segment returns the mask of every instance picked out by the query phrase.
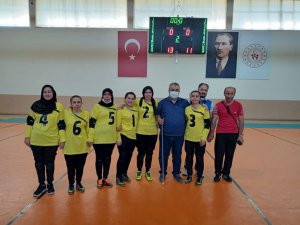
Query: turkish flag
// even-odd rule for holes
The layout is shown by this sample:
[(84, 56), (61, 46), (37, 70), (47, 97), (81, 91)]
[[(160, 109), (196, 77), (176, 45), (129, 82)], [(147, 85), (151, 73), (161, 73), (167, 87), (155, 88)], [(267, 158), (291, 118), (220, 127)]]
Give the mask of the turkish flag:
[(147, 77), (147, 31), (119, 31), (118, 34), (118, 77)]

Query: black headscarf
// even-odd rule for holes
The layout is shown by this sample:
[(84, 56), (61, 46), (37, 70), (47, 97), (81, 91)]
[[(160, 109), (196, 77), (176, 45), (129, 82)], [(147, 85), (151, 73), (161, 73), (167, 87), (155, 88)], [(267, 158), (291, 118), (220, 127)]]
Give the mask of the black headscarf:
[[(44, 85), (42, 88), (41, 92), (41, 96), (40, 100), (37, 101), (32, 104), (31, 109), (35, 112), (41, 114), (49, 114), (53, 112), (56, 108), (57, 97), (56, 96), (56, 92), (52, 86), (50, 85)], [(46, 100), (43, 96), (43, 92), (46, 87), (47, 89), (47, 87), (51, 89), (53, 93), (53, 98), (50, 100)]]
[[(102, 92), (102, 97), (99, 103), (98, 104), (102, 106), (109, 107), (111, 107), (114, 103), (113, 104), (114, 100), (113, 93), (112, 89), (108, 88), (105, 88)], [(103, 100), (103, 95), (106, 93), (104, 92), (108, 92), (111, 96), (111, 102), (109, 103), (105, 103)]]

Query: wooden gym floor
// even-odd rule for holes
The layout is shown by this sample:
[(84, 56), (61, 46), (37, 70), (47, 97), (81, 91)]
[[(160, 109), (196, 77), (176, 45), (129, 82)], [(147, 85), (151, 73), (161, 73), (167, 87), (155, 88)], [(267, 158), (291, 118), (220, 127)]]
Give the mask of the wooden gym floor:
[[(95, 155), (93, 151), (89, 154), (84, 172), (83, 183), (86, 188), (86, 193), (75, 193), (72, 197), (67, 194), (68, 185), (65, 162), (61, 150), (57, 153), (55, 175), (55, 185), (56, 193), (52, 196), (45, 195), (38, 200), (33, 198), (32, 194), (37, 186), (37, 179), (31, 150), (23, 144), (25, 125), (23, 119), (7, 120), (1, 116), (0, 123), (0, 224), (33, 225), (79, 224), (154, 225), (158, 224), (169, 225), (276, 225), (300, 225), (300, 219), (300, 124), (289, 124), (274, 126), (263, 124), (250, 124), (245, 130), (245, 145), (237, 147), (232, 170), (233, 184), (222, 180), (219, 184), (213, 182), (214, 173), (213, 162), (213, 143), (208, 143), (205, 158), (205, 177), (202, 186), (195, 186), (194, 181), (190, 184), (179, 184), (169, 175), (164, 185), (160, 184), (158, 180), (158, 148), (155, 150), (151, 172), (155, 179), (151, 182), (147, 182), (144, 177), (140, 182), (134, 179), (136, 168), (136, 150), (133, 156), (128, 174), (133, 180), (125, 187), (114, 186), (110, 188), (96, 189), (96, 174), (94, 166)], [(113, 155), (110, 176), (115, 184), (115, 174), (118, 152), (115, 148)], [(172, 162), (170, 157), (169, 166), (170, 175)], [(183, 159), (185, 154), (183, 150)]]

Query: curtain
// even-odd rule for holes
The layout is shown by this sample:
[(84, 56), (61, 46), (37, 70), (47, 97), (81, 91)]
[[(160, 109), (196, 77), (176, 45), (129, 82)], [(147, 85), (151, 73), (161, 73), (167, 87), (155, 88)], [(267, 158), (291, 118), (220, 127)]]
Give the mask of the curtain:
[(36, 6), (36, 26), (41, 27), (82, 27), (105, 28), (127, 28), (127, 0), (38, 0)]
[(29, 5), (28, 0), (0, 0), (0, 26), (19, 27), (28, 27), (30, 26), (29, 15)]
[(300, 30), (300, 1), (294, 0), (234, 0), (233, 19), (233, 29), (262, 30)]
[(149, 16), (162, 17), (172, 17), (176, 16), (185, 17), (191, 17), (208, 18), (207, 25), (208, 29), (226, 29), (226, 0), (162, 0), (134, 0), (134, 28), (149, 28)]

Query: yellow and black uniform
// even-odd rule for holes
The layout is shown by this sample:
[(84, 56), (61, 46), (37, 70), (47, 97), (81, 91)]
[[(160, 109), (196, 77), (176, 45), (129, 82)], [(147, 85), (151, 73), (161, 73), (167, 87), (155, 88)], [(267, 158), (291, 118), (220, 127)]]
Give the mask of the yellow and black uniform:
[(138, 109), (135, 105), (132, 109), (125, 107), (118, 109), (117, 114), (117, 126), (118, 128), (121, 124), (122, 128), (121, 131), (118, 132), (118, 141), (121, 141), (121, 135), (125, 136), (130, 139), (135, 140), (136, 140), (137, 125), (138, 117)]
[[(93, 143), (94, 148), (96, 156), (96, 160), (95, 164), (98, 181), (101, 180), (101, 187), (102, 185), (102, 178), (107, 179), (109, 173), (111, 161), (111, 156), (115, 145), (117, 140), (117, 133), (116, 129), (117, 121), (117, 107), (113, 102), (105, 103), (102, 99), (100, 102), (94, 105), (92, 109), (90, 122), (89, 129), (89, 136), (88, 141)], [(112, 95), (112, 90), (107, 88), (103, 90), (103, 94), (108, 91)]]
[(89, 152), (89, 148), (87, 144), (88, 132), (89, 128), (88, 123), (89, 125), (89, 112), (87, 111), (81, 111), (80, 113), (76, 114), (69, 108), (64, 110), (64, 112), (66, 128), (66, 140), (63, 151), (65, 155), (73, 155), (87, 153)]
[(131, 160), (132, 154), (136, 144), (136, 133), (138, 117), (138, 108), (135, 106), (133, 106), (132, 109), (125, 107), (118, 109), (117, 116), (117, 127), (121, 126), (121, 130), (118, 133), (118, 141), (121, 141), (122, 143), (119, 147), (118, 145), (119, 153), (119, 157), (117, 163), (117, 173), (116, 177), (122, 181), (123, 183), (123, 177), (127, 175), (127, 171)]
[(145, 162), (146, 172), (147, 172), (151, 169), (153, 151), (154, 151), (157, 139), (158, 129), (155, 112), (157, 107), (157, 102), (152, 98), (150, 103), (145, 101), (144, 97), (140, 99), (137, 99), (135, 103), (138, 107), (138, 111), (137, 134), (137, 148), (138, 152), (137, 157), (137, 170), (140, 171), (142, 170), (144, 158), (145, 158)]
[(27, 119), (27, 127), (25, 133), (25, 137), (30, 138), (31, 145), (38, 146), (58, 146), (59, 142), (65, 142), (65, 134), (63, 122), (64, 117), (63, 108), (63, 104), (56, 102), (56, 108), (50, 113), (44, 114), (40, 113), (30, 110)]
[(117, 106), (114, 104), (105, 104), (102, 100), (101, 102), (94, 105), (92, 109), (89, 133), (88, 141), (92, 142), (95, 144), (115, 144), (117, 140), (117, 133), (116, 128)]
[(157, 107), (157, 102), (153, 99), (154, 102), (149, 103), (145, 102), (144, 98), (140, 99), (136, 99), (135, 104), (138, 108), (138, 115), (137, 130), (137, 134), (148, 135), (157, 135), (158, 133), (158, 128), (155, 114), (155, 110)]
[[(63, 106), (62, 104), (57, 102), (55, 89), (50, 85), (46, 85), (42, 88), (40, 100), (33, 103), (27, 118), (27, 125), (25, 133), (25, 143), (30, 146), (34, 156), (36, 172), (37, 171), (39, 186), (33, 195), (36, 197), (40, 196), (46, 189), (49, 194), (54, 194), (55, 191), (53, 186), (54, 174), (54, 163), (59, 143), (65, 142), (65, 128)], [(44, 94), (49, 98), (49, 93), (54, 94), (50, 100), (45, 99)], [(46, 178), (45, 172), (47, 176), (47, 189), (45, 183)]]
[(69, 108), (64, 110), (64, 119), (66, 126), (66, 139), (63, 151), (67, 166), (68, 171), (68, 175), (69, 185), (73, 185), (75, 181), (75, 175), (76, 177), (76, 183), (79, 184), (81, 183), (84, 167), (89, 149), (87, 143), (89, 124), (89, 111), (82, 111), (78, 114), (73, 112), (71, 108)]
[(208, 110), (204, 106), (200, 105), (196, 108), (191, 105), (185, 108), (185, 113), (186, 119), (187, 121), (185, 133), (185, 142), (186, 160), (186, 164), (188, 176), (192, 176), (193, 170), (192, 172), (193, 162), (193, 155), (196, 154), (196, 163), (197, 177), (201, 177), (203, 172), (204, 166), (204, 162), (203, 158), (205, 151), (205, 145), (200, 147), (200, 141), (206, 141), (210, 126), (210, 115)]

